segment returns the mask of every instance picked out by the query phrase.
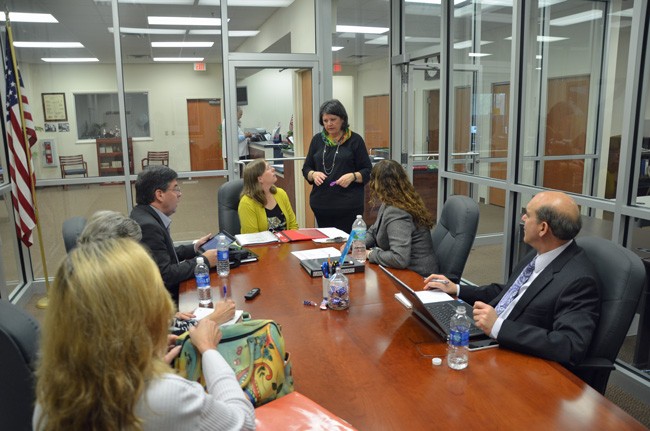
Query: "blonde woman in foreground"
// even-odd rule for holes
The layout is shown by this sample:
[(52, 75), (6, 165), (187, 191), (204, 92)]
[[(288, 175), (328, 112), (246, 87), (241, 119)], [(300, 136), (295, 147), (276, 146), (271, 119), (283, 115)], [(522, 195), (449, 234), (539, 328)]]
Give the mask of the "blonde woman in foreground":
[(37, 371), (37, 403), (32, 424), (36, 430), (246, 430), (255, 428), (254, 409), (241, 390), (232, 370), (215, 348), (221, 338), (221, 331), (215, 323), (204, 319), (191, 332), (192, 342), (202, 355), (203, 373), (206, 379), (208, 392), (199, 384), (176, 375), (165, 361), (167, 349), (167, 331), (173, 312), (173, 303), (163, 283), (157, 266), (142, 246), (130, 239), (111, 239), (80, 244), (66, 258), (59, 268), (49, 296), (50, 303), (45, 316), (40, 359)]

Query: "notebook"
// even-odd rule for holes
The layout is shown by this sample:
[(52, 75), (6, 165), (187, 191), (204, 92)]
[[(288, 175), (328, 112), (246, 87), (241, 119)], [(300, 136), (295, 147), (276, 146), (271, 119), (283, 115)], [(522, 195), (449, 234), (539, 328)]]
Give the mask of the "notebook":
[(498, 343), (486, 335), (482, 330), (475, 326), (472, 319), (473, 311), (472, 307), (468, 304), (462, 301), (453, 299), (430, 303), (424, 303), (416, 293), (416, 292), (403, 282), (391, 272), (380, 264), (379, 266), (390, 278), (397, 288), (411, 304), (413, 313), (420, 318), (423, 322), (437, 333), (445, 342), (449, 336), (449, 325), (451, 317), (455, 314), (455, 310), (459, 306), (465, 307), (467, 316), (472, 320), (472, 325), (470, 328), (470, 350), (495, 346), (496, 347)]
[(258, 260), (258, 255), (246, 248), (240, 247), (235, 241), (235, 237), (226, 231), (222, 230), (212, 238), (204, 243), (199, 250), (203, 252), (212, 249), (216, 249), (218, 241), (218, 234), (224, 234), (229, 244), (230, 264), (233, 265), (236, 257), (240, 263), (244, 263), (253, 262)]
[[(301, 265), (306, 272), (312, 277), (319, 277), (323, 275), (322, 270), (322, 264), (329, 260), (326, 258), (318, 258), (314, 259), (309, 259), (301, 260)], [(346, 274), (352, 273), (365, 272), (365, 263), (359, 263), (355, 261), (351, 260), (345, 260), (341, 269), (341, 273)], [(331, 262), (338, 261), (338, 257), (337, 259), (331, 259)]]

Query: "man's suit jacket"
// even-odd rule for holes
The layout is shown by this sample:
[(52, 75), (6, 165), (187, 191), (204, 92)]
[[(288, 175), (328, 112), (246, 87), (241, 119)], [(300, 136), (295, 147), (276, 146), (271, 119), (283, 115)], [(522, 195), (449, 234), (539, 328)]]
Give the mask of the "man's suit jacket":
[(434, 253), (432, 240), (430, 232), (426, 227), (417, 227), (413, 221), (413, 217), (407, 212), (394, 206), (382, 204), (378, 212), (376, 222), (368, 228), (366, 239), (366, 247), (371, 248), (376, 247), (370, 255), (369, 262), (399, 269), (408, 268), (425, 277), (438, 271), (438, 264)]
[[(579, 364), (585, 357), (598, 321), (600, 310), (600, 297), (599, 282), (595, 269), (582, 249), (573, 242), (537, 276), (521, 297), (502, 325), (497, 338), (501, 346), (528, 354), (556, 361), (568, 365)], [(478, 300), (495, 307), (508, 289), (512, 285), (523, 269), (537, 253), (532, 251), (514, 269), (506, 285), (498, 284), (476, 287), (463, 285), (460, 289), (460, 298), (471, 304)]]
[(196, 264), (196, 253), (193, 245), (183, 245), (174, 247), (173, 240), (156, 211), (148, 205), (136, 205), (129, 216), (140, 225), (142, 232), (142, 244), (148, 248), (159, 269), (166, 288), (170, 293), (174, 302), (178, 304), (179, 290), (179, 283), (193, 277)]

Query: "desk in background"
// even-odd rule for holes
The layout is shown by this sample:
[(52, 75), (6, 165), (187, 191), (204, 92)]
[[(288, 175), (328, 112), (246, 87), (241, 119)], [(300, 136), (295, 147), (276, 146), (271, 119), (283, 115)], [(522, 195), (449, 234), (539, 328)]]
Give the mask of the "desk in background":
[[(376, 265), (366, 263), (366, 273), (350, 274), (351, 307), (344, 311), (323, 310), (302, 304), (303, 300), (319, 301), (322, 290), (321, 278), (310, 278), (290, 251), (317, 247), (311, 241), (255, 247), (251, 247), (260, 257), (260, 262), (245, 264), (232, 270), (229, 279), (231, 294), (238, 307), (250, 312), (253, 318), (273, 319), (282, 325), (286, 346), (292, 358), (295, 389), (347, 421), (360, 430), (394, 430), (464, 429), (591, 430), (595, 429), (644, 430), (644, 426), (558, 364), (503, 349), (470, 352), (469, 367), (462, 371), (451, 370), (445, 364), (434, 368), (428, 355), (445, 356), (447, 346), (420, 321), (394, 299), (395, 287)], [(181, 284), (180, 310), (191, 310), (199, 303), (193, 280)], [(422, 286), (422, 278), (409, 270), (394, 270), (397, 275), (414, 287)], [(253, 287), (259, 287), (262, 293), (251, 302), (244, 302), (243, 295)], [(213, 286), (219, 286), (219, 277), (211, 272)]]

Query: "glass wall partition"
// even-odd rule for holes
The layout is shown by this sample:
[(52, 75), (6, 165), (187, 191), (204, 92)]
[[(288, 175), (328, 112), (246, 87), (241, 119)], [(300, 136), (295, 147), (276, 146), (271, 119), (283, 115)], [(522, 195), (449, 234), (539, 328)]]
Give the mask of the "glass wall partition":
[[(101, 139), (113, 139), (119, 132), (118, 107), (112, 102), (117, 93), (111, 7), (106, 3), (90, 8), (72, 8), (64, 1), (47, 2), (26, 0), (6, 2), (8, 10), (43, 14), (19, 16), (11, 22), (16, 61), (22, 74), (38, 140), (32, 151), (32, 158), (37, 184), (35, 201), (40, 218), (42, 242), (34, 229), (33, 244), (29, 249), (24, 247), (27, 276), (27, 281), (45, 276), (44, 261), (51, 276), (65, 254), (61, 232), (62, 221), (73, 216), (89, 216), (95, 209), (113, 209), (125, 212), (126, 202), (122, 188), (100, 186), (97, 177), (104, 174), (101, 169), (109, 162), (107, 176), (120, 175), (129, 158), (122, 158), (122, 151), (119, 141), (111, 142), (105, 147), (99, 144)], [(3, 250), (10, 251), (14, 236), (2, 236), (7, 245)], [(8, 274), (15, 265), (11, 258), (3, 263)], [(116, 190), (116, 195), (101, 193), (108, 189)], [(52, 186), (55, 182), (63, 186)]]
[[(621, 84), (625, 74), (629, 35), (625, 36), (625, 26), (610, 24), (615, 21), (620, 24), (620, 15), (610, 19), (606, 13), (608, 3), (597, 1), (567, 1), (550, 5), (546, 2), (539, 2), (539, 7), (530, 10), (528, 30), (525, 37), (524, 72), (527, 76), (526, 99), (528, 108), (524, 114), (524, 158), (521, 183), (605, 198), (607, 185), (607, 158), (610, 137), (617, 134), (622, 125), (620, 100), (614, 97), (616, 86)], [(608, 89), (600, 85), (606, 73)], [(611, 165), (617, 163), (613, 152)]]

